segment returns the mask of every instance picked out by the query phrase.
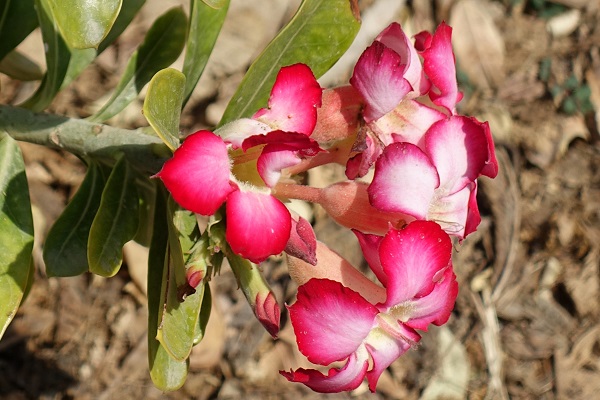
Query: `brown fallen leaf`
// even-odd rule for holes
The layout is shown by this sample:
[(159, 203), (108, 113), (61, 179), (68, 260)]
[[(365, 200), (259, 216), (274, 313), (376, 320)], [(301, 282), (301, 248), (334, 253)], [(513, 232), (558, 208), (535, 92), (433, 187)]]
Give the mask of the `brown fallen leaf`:
[(468, 77), (471, 82), (483, 89), (497, 88), (501, 84), (504, 78), (504, 67), (505, 49), (504, 40), (494, 22), (492, 15), (492, 8), (488, 1), (472, 0), (464, 0), (459, 2), (453, 7), (450, 18), (450, 24), (453, 28), (453, 35), (452, 39), (454, 51), (460, 67)]

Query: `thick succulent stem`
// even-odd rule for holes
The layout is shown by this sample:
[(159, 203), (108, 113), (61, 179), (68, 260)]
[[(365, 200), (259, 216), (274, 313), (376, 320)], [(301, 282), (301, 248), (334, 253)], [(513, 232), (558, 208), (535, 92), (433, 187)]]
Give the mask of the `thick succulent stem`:
[(0, 131), (4, 131), (16, 140), (22, 141), (65, 150), (83, 158), (90, 157), (112, 164), (119, 155), (123, 154), (138, 170), (153, 174), (158, 172), (166, 159), (171, 155), (168, 149), (156, 135), (146, 133), (141, 129), (132, 130), (113, 127), (78, 119), (72, 119), (62, 116), (32, 112), (22, 108), (0, 105)]

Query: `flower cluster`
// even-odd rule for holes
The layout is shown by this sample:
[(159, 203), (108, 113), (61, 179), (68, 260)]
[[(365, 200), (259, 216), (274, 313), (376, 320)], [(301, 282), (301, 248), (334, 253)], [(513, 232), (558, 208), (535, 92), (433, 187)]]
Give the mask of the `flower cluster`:
[[(189, 135), (157, 175), (180, 206), (202, 215), (212, 215), (224, 206), (225, 242), (235, 256), (257, 263), (284, 251), (288, 254), (290, 275), (300, 284), (296, 302), (288, 308), (300, 351), (312, 362), (323, 366), (343, 361), (341, 368), (331, 368), (327, 374), (311, 369), (280, 372), (290, 381), (300, 382), (321, 393), (354, 390), (365, 378), (374, 392), (379, 376), (392, 362), (417, 343), (430, 324), (441, 325), (449, 319), (458, 290), (451, 260), (452, 246), (450, 235), (462, 241), (481, 222), (476, 200), (478, 176), (496, 177), (498, 168), (489, 124), (457, 113), (457, 103), (463, 98), (457, 87), (454, 57), (451, 46), (451, 28), (443, 22), (434, 33), (420, 32), (412, 41), (395, 22), (383, 31), (358, 59), (348, 85), (322, 90), (308, 66), (297, 64), (280, 69), (267, 106), (250, 117), (231, 122), (214, 131), (202, 131)], [(290, 212), (284, 203), (293, 198), (320, 204), (338, 224), (352, 229), (358, 239), (365, 258), (379, 283), (374, 283), (316, 239), (309, 222)], [(239, 280), (258, 318), (274, 337), (279, 327), (279, 309), (267, 285), (245, 285)], [(345, 165), (347, 179), (321, 189), (300, 184), (294, 178), (297, 174), (331, 162)]]

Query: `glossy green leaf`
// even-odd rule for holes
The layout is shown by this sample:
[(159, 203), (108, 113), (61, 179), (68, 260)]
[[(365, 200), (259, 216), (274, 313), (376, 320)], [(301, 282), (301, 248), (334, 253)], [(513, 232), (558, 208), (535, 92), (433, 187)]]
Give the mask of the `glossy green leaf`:
[(101, 198), (109, 173), (106, 167), (102, 166), (91, 160), (85, 178), (77, 192), (49, 231), (44, 246), (43, 255), (46, 267), (47, 276), (57, 276), (62, 277), (79, 275), (89, 270), (88, 257), (88, 240), (92, 223), (99, 208)]
[(229, 0), (202, 0), (203, 3), (208, 6), (215, 9), (219, 9), (228, 5)]
[(150, 82), (145, 100), (144, 99), (143, 112), (145, 117), (158, 135), (169, 148), (173, 151), (179, 146), (179, 124), (186, 78), (184, 74), (172, 68), (168, 68), (160, 71), (154, 76)]
[(145, 0), (124, 0), (122, 9), (110, 33), (101, 44), (98, 50), (92, 48), (88, 49), (70, 49), (60, 34), (52, 16), (47, 0), (35, 0), (44, 43), (47, 49), (46, 56), (47, 71), (40, 86), (31, 98), (24, 102), (21, 106), (37, 112), (41, 111), (48, 107), (58, 92), (63, 89), (87, 67), (94, 59), (102, 51), (123, 32), (143, 4)]
[(164, 283), (161, 293), (161, 302), (164, 306), (157, 335), (157, 339), (175, 360), (182, 361), (188, 358), (197, 336), (198, 322), (204, 294), (204, 284), (199, 285), (194, 292), (189, 290), (185, 273), (185, 258), (199, 236), (195, 214), (181, 209), (171, 200), (168, 205), (173, 222), (169, 224), (169, 248), (170, 260), (168, 278)]
[(1, 72), (16, 80), (27, 81), (40, 80), (43, 78), (44, 74), (39, 65), (33, 61), (24, 54), (16, 50), (13, 50), (7, 54), (4, 58), (0, 60), (0, 72)]
[(184, 47), (187, 28), (187, 18), (182, 8), (175, 8), (168, 11), (156, 20), (147, 34), (144, 41), (131, 57), (121, 78), (113, 94), (106, 104), (89, 119), (95, 122), (105, 121), (118, 113), (134, 100), (142, 89), (158, 71), (167, 67), (175, 61)]
[(136, 172), (122, 156), (114, 167), (103, 190), (99, 207), (90, 229), (88, 241), (88, 261), (90, 271), (101, 276), (110, 277), (117, 273), (122, 263), (122, 249), (125, 243), (135, 236), (139, 221), (139, 200), (135, 182)]
[(136, 242), (144, 246), (149, 246), (152, 238), (153, 230), (153, 225), (155, 209), (156, 188), (155, 181), (144, 177), (138, 176), (137, 185), (139, 197), (139, 205), (140, 215), (138, 229), (134, 238)]
[(25, 168), (20, 150), (16, 142), (6, 132), (0, 132), (0, 274), (0, 338), (3, 335), (8, 325), (12, 320), (22, 299), (30, 278), (31, 271), (33, 241), (33, 222), (27, 180), (25, 174)]
[(279, 69), (284, 66), (299, 63), (305, 63), (310, 67), (317, 78), (326, 72), (341, 56), (351, 44), (359, 29), (360, 23), (355, 16), (355, 1), (343, 0), (304, 0), (294, 17), (290, 22), (267, 47), (249, 69), (233, 97), (228, 105), (220, 124), (244, 117), (249, 117), (260, 108), (266, 106), (269, 95)]
[[(184, 95), (184, 105), (187, 103), (203, 72), (223, 24), (229, 7), (229, 0), (223, 0), (210, 2), (198, 0), (191, 0), (190, 25), (183, 68), (183, 72), (186, 77), (186, 83)], [(220, 3), (217, 7), (208, 3)]]
[(34, 6), (34, 0), (0, 0), (0, 61), (27, 37), (38, 25), (38, 18)]
[(122, 0), (122, 4), (121, 9), (117, 18), (108, 34), (98, 47), (98, 53), (100, 53), (116, 40), (120, 35), (129, 25), (140, 9), (145, 3), (146, 0)]
[(204, 294), (201, 306), (199, 319), (198, 320), (198, 325), (195, 334), (194, 341), (194, 345), (198, 344), (204, 337), (206, 330), (207, 325), (209, 320), (212, 308), (212, 297), (210, 287), (208, 283), (203, 283), (204, 287)]
[(35, 7), (37, 11), (45, 48), (46, 48), (46, 61), (47, 71), (38, 89), (31, 98), (24, 102), (21, 106), (37, 112), (44, 110), (52, 101), (60, 89), (66, 76), (71, 57), (71, 52), (61, 36), (53, 19), (47, 0), (35, 0)]
[(118, 15), (122, 4), (122, 0), (48, 0), (53, 15), (63, 37), (71, 48), (81, 49), (92, 48), (97, 48), (98, 46), (107, 35)]
[(177, 361), (171, 357), (162, 345), (156, 338), (163, 308), (161, 301), (161, 291), (167, 280), (169, 260), (168, 249), (168, 226), (166, 200), (166, 191), (162, 187), (156, 191), (154, 230), (149, 252), (147, 293), (148, 303), (148, 350), (149, 368), (152, 381), (157, 388), (164, 391), (171, 391), (180, 388), (184, 383), (187, 375), (188, 361)]

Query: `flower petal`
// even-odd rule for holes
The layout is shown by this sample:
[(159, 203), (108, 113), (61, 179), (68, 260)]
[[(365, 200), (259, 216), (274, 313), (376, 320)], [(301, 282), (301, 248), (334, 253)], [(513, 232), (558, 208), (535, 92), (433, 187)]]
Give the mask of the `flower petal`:
[(378, 235), (366, 234), (354, 229), (351, 230), (356, 236), (359, 242), (365, 260), (379, 281), (386, 287), (387, 281), (387, 277), (383, 270), (379, 257), (379, 246), (383, 237)]
[(233, 251), (237, 254), (253, 262), (258, 263), (264, 261), (268, 256), (281, 253), (284, 249), (290, 236), (291, 224), (291, 215), (285, 206), (273, 196), (267, 194), (237, 190), (228, 197), (226, 207), (227, 226), (226, 231), (226, 239)]
[(436, 283), (432, 292), (425, 296), (410, 302), (410, 307), (412, 314), (410, 318), (405, 324), (412, 328), (426, 331), (429, 324), (432, 323), (439, 326), (447, 322), (454, 307), (455, 301), (458, 294), (458, 284), (456, 281), (456, 277), (450, 264), (444, 271), (440, 282)]
[(491, 178), (495, 178), (498, 173), (498, 163), (495, 152), (495, 147), (492, 134), (489, 125), (487, 121), (482, 124), (486, 136), (488, 147), (488, 158), (486, 164), (481, 173), (483, 175), (487, 176)]
[(367, 378), (371, 392), (375, 392), (376, 386), (379, 378), (383, 371), (388, 367), (402, 355), (412, 347), (413, 343), (392, 337), (381, 330), (374, 330), (367, 340), (366, 347), (371, 356), (373, 363), (372, 367), (367, 373)]
[(276, 145), (267, 145), (262, 152), (257, 161), (257, 171), (265, 183), (269, 187), (274, 187), (278, 182), (281, 176), (281, 171), (282, 169), (296, 165), (302, 161), (297, 155), (297, 151), (283, 150)]
[[(457, 104), (463, 97), (462, 93), (458, 91), (456, 76), (455, 58), (452, 49), (451, 38), (452, 28), (443, 21), (436, 30), (430, 40), (424, 40), (428, 46), (422, 53), (424, 60), (423, 65), (424, 71), (438, 91), (430, 90), (429, 95), (434, 104), (446, 108), (449, 112), (453, 114)], [(418, 47), (422, 46), (423, 41), (421, 37)]]
[(370, 202), (376, 208), (390, 212), (400, 212), (412, 215), (418, 219), (425, 219), (429, 206), (439, 182), (437, 171), (426, 154), (416, 146), (408, 143), (393, 143), (385, 148), (382, 154), (376, 162), (374, 178), (368, 189)]
[(411, 85), (404, 77), (404, 72), (406, 68), (406, 64), (396, 52), (376, 40), (372, 45), (365, 50), (357, 62), (350, 83), (359, 91), (366, 101), (366, 105), (363, 116), (367, 123), (379, 118), (396, 107), (400, 102), (412, 89)]
[(326, 279), (312, 279), (299, 287), (296, 302), (289, 307), (290, 318), (296, 337), (299, 350), (313, 363), (327, 365), (335, 361), (344, 360), (358, 349), (373, 327), (378, 310), (358, 293), (344, 286), (338, 282)]
[(255, 113), (253, 117), (269, 125), (275, 130), (279, 130), (302, 133), (309, 136), (315, 128), (317, 117), (317, 107), (321, 106), (322, 89), (308, 66), (301, 64), (296, 64), (284, 67), (279, 71), (268, 102), (268, 108), (264, 108)]
[(271, 127), (259, 121), (248, 118), (240, 118), (242, 119), (235, 120), (224, 125), (215, 130), (215, 134), (221, 137), (225, 142), (230, 144), (236, 149), (241, 147), (243, 142), (248, 138), (255, 135), (264, 135), (273, 130)]
[(401, 59), (406, 66), (404, 76), (411, 85), (415, 93), (415, 97), (421, 96), (429, 90), (430, 84), (425, 75), (417, 52), (410, 40), (403, 31), (399, 23), (394, 22), (384, 29), (376, 39), (400, 55)]
[(462, 189), (469, 183), (474, 181), (481, 173), (488, 159), (488, 143), (483, 124), (479, 123), (475, 118), (462, 116), (453, 116), (433, 124), (425, 136), (425, 142), (426, 150), (437, 170), (440, 178), (440, 190), (446, 195), (452, 194)]
[[(476, 200), (473, 196), (472, 191), (475, 184), (471, 182), (461, 190), (451, 195), (446, 196), (442, 196), (433, 201), (427, 215), (428, 220), (437, 222), (447, 234), (458, 237), (462, 239), (476, 228), (480, 221), (479, 214), (477, 209)], [(475, 212), (470, 212), (473, 206), (473, 201), (475, 205)], [(468, 224), (471, 230), (466, 234), (466, 228)]]
[(316, 392), (325, 393), (335, 393), (345, 391), (350, 391), (355, 389), (363, 382), (368, 366), (368, 356), (364, 350), (364, 357), (359, 358), (356, 354), (352, 354), (344, 367), (339, 369), (331, 368), (326, 376), (317, 370), (300, 368), (294, 371), (280, 371), (280, 374), (290, 381), (302, 383)]
[(383, 306), (392, 307), (408, 300), (425, 296), (432, 292), (435, 284), (434, 277), (438, 272), (449, 265), (452, 248), (449, 236), (434, 222), (417, 220), (412, 222), (403, 229), (399, 230), (391, 229), (381, 242), (379, 249), (382, 267), (388, 278), (387, 292), (388, 296)]
[(467, 218), (464, 231), (463, 238), (476, 230), (481, 221), (480, 213), (478, 207), (476, 195), (477, 195), (477, 181), (475, 181), (470, 188), (470, 193)]
[(230, 182), (230, 161), (226, 145), (221, 138), (208, 131), (199, 131), (187, 137), (182, 144), (175, 152), (172, 159), (166, 161), (161, 171), (155, 175), (161, 179), (177, 203), (186, 209), (199, 214), (206, 215), (213, 215), (228, 196), (235, 188)]
[(389, 143), (394, 142), (407, 142), (421, 147), (425, 134), (432, 124), (438, 121), (446, 118), (446, 115), (430, 107), (426, 106), (415, 100), (403, 100), (396, 108), (379, 119), (370, 124), (369, 127), (380, 137), (391, 136), (391, 139), (382, 141)]

